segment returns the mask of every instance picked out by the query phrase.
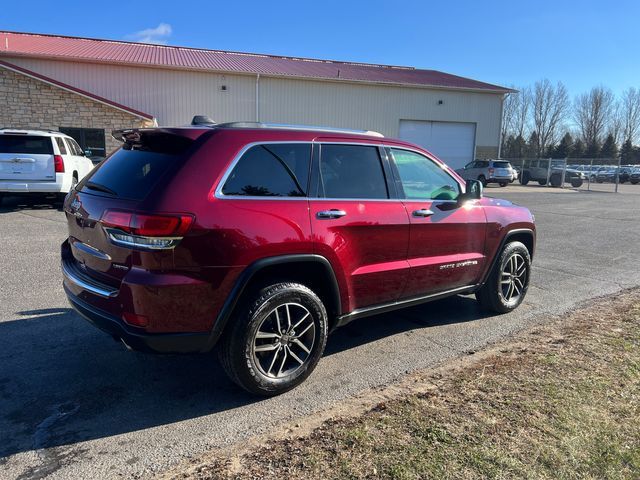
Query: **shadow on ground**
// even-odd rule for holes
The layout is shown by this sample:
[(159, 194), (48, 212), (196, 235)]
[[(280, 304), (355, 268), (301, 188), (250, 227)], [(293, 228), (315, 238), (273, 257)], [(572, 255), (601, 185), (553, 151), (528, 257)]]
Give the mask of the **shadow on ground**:
[[(160, 356), (129, 352), (120, 344), (88, 324), (68, 307), (19, 312), (15, 320), (0, 323), (0, 433), (0, 458), (30, 450), (71, 444), (172, 423), (236, 408), (264, 400), (246, 394), (227, 379), (213, 354), (181, 356)], [(475, 320), (483, 317), (475, 301), (467, 297), (455, 297), (422, 306), (356, 321), (336, 331), (329, 339), (326, 355), (330, 355), (398, 333), (438, 325)]]

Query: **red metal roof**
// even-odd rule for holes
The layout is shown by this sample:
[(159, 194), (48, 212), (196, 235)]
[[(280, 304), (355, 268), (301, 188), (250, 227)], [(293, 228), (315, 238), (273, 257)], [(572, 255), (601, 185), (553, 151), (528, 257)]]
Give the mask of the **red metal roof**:
[(507, 88), (433, 70), (424, 70), (407, 67), (354, 63), (213, 50), (72, 37), (0, 31), (0, 55), (18, 55), (99, 62), (227, 72), (232, 73), (245, 73), (266, 75), (354, 81), (488, 91), (505, 93), (511, 91)]
[(5, 68), (31, 77), (47, 83), (86, 97), (95, 101), (114, 107), (142, 118), (152, 120), (154, 119), (153, 115), (142, 112), (100, 96), (94, 94), (43, 75), (13, 64), (0, 60), (0, 68)]

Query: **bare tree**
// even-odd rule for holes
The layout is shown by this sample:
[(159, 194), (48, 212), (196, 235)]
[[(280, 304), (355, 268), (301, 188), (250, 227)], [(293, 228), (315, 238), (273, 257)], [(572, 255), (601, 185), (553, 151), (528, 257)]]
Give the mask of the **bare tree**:
[(631, 87), (624, 91), (620, 102), (619, 111), (619, 115), (623, 139), (620, 140), (623, 142), (629, 140), (633, 143), (638, 139), (638, 135), (640, 132), (640, 90), (632, 87)]
[(512, 136), (516, 138), (520, 136), (524, 139), (528, 123), (531, 99), (530, 89), (526, 87), (519, 88), (513, 86), (509, 87), (518, 91), (506, 95), (503, 105), (502, 133), (503, 150), (509, 137)]
[(619, 145), (624, 142), (624, 110), (622, 101), (618, 101), (614, 103), (609, 123), (608, 133), (612, 135), (615, 144)]
[(590, 92), (582, 94), (576, 97), (574, 104), (574, 119), (580, 132), (582, 139), (588, 147), (601, 144), (607, 131), (614, 109), (614, 96), (611, 90), (603, 86), (592, 88)]
[(539, 158), (547, 151), (548, 147), (554, 145), (556, 142), (558, 134), (566, 118), (569, 108), (569, 97), (565, 86), (559, 81), (555, 86), (547, 79), (543, 79), (535, 83), (533, 93), (532, 103), (533, 105), (533, 127), (537, 133), (538, 138), (536, 148), (536, 154)]

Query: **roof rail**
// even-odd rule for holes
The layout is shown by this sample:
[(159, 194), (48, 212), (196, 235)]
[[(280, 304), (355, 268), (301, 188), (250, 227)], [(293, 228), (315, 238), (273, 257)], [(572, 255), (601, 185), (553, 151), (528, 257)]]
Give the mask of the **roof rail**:
[(0, 131), (32, 131), (41, 132), (52, 133), (63, 134), (63, 133), (57, 130), (44, 129), (32, 128), (26, 128), (4, 127), (0, 127)]
[(333, 133), (345, 133), (370, 136), (385, 138), (380, 132), (365, 130), (352, 129), (318, 126), (285, 124), (268, 123), (242, 121), (244, 122), (234, 122), (215, 124), (209, 125), (213, 128), (260, 128), (271, 129), (294, 130), (315, 131)]

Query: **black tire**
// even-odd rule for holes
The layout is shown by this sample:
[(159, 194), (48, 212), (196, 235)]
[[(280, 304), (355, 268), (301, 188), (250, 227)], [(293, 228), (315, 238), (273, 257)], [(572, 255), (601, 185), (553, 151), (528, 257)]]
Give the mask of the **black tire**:
[(538, 184), (541, 186), (545, 186), (547, 184), (547, 180), (545, 179), (543, 180), (538, 180)]
[[(251, 393), (266, 396), (271, 396), (283, 393), (302, 383), (312, 373), (323, 353), (328, 335), (328, 322), (326, 310), (321, 300), (314, 292), (304, 285), (286, 282), (269, 285), (242, 300), (246, 307), (230, 318), (226, 331), (220, 341), (218, 356), (225, 371), (232, 381)], [(278, 321), (283, 325), (287, 322), (275, 312), (286, 312), (288, 307), (292, 318), (299, 313), (301, 319), (305, 314), (305, 310), (309, 313), (308, 320), (300, 328), (308, 328), (296, 345), (294, 325), (287, 325), (286, 335), (282, 333)], [(257, 338), (258, 330), (262, 329), (274, 338)], [(298, 345), (307, 341), (308, 354)], [(279, 369), (274, 376), (267, 364)], [(258, 352), (253, 350), (259, 347), (265, 347), (270, 350)], [(309, 340), (309, 332), (313, 332), (313, 339)]]
[(639, 182), (640, 184), (640, 180), (630, 180), (630, 183), (634, 185), (638, 184)]
[(562, 183), (562, 181), (561, 174), (555, 174), (550, 176), (550, 185), (553, 187), (560, 187)]
[(601, 178), (596, 177), (596, 182), (599, 183), (604, 183), (604, 180)]
[(483, 186), (484, 187), (486, 187), (487, 183), (486, 177), (484, 175), (480, 175), (478, 178), (478, 182), (479, 180)]
[[(499, 313), (506, 313), (511, 311), (518, 307), (524, 299), (528, 289), (530, 276), (531, 260), (529, 252), (524, 244), (517, 241), (506, 243), (486, 282), (476, 293), (476, 298), (483, 309)], [(512, 257), (517, 257), (517, 261), (522, 263), (517, 263), (517, 269), (520, 270), (520, 265), (524, 265), (523, 274), (518, 277), (521, 283), (520, 288), (520, 293), (514, 298), (513, 294), (507, 299), (510, 286), (502, 285), (503, 275), (508, 263), (513, 261)], [(518, 284), (513, 281), (511, 282), (518, 287)]]
[(4, 193), (0, 193), (0, 207), (2, 204), (2, 202), (5, 195)]
[(530, 176), (529, 172), (523, 172), (521, 177), (520, 180), (521, 185), (526, 185), (528, 184), (530, 180)]
[(583, 184), (583, 179), (579, 178), (572, 178), (570, 181), (572, 187), (577, 188), (581, 187)]
[(502, 187), (506, 187), (508, 183), (506, 182), (499, 182), (499, 186)]

